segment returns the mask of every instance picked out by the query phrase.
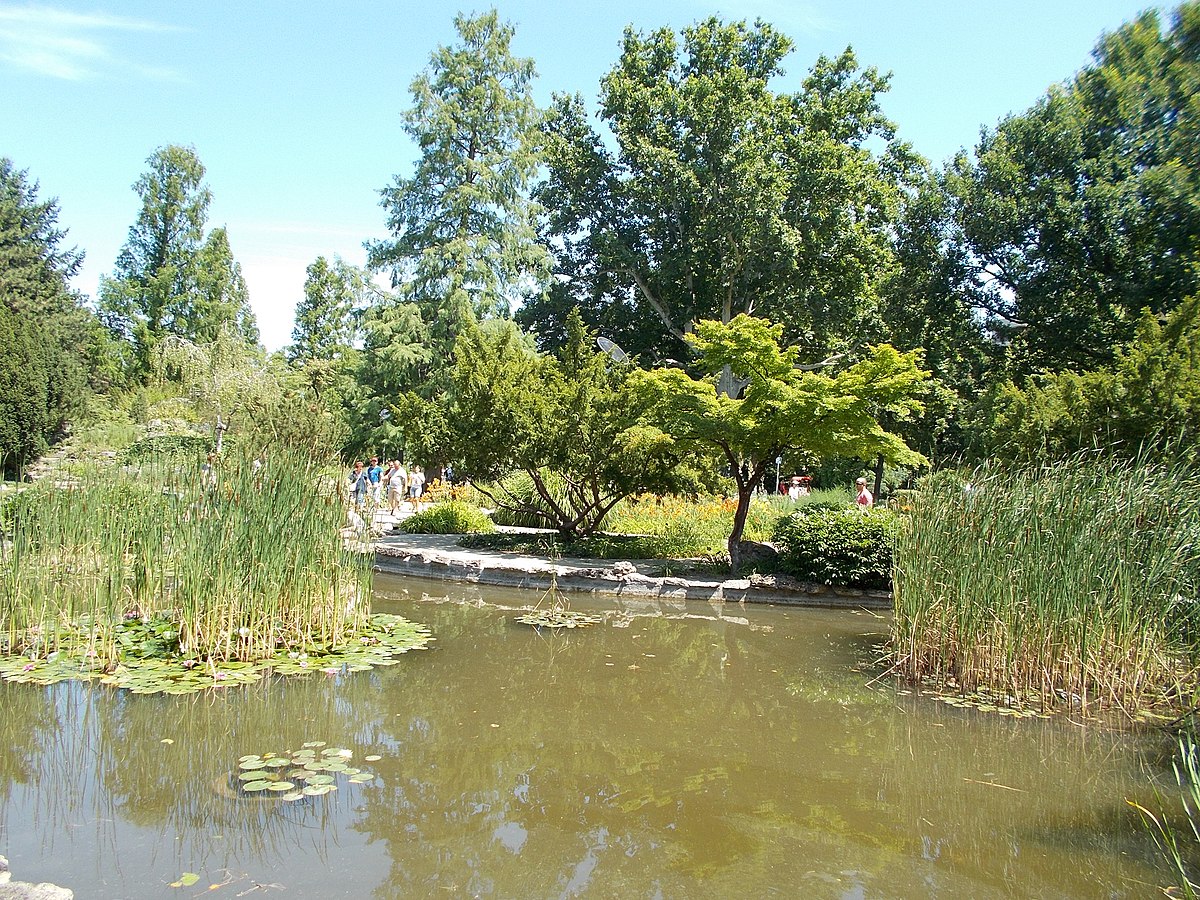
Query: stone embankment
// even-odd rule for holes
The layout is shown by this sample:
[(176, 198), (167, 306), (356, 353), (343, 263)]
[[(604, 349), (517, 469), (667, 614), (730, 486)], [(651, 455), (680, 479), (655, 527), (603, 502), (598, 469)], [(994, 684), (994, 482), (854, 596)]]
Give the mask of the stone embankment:
[(785, 604), (816, 607), (890, 609), (890, 592), (837, 588), (797, 581), (783, 576), (752, 576), (736, 579), (670, 574), (668, 561), (611, 561), (562, 558), (555, 560), (500, 551), (468, 550), (458, 546), (456, 535), (412, 535), (389, 531), (376, 540), (376, 571), (491, 586), (548, 589), (553, 582), (560, 590), (634, 597)]
[(72, 890), (48, 883), (40, 883), (36, 884), (11, 881), (7, 858), (0, 856), (0, 900), (72, 900), (74, 895)]

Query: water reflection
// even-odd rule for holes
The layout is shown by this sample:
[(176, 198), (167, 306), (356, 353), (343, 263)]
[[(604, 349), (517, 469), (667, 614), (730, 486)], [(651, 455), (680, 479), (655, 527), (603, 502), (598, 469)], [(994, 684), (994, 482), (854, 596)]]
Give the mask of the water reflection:
[[(432, 650), (407, 655), (398, 666), (349, 676), (316, 676), (181, 698), (140, 697), (84, 686), (0, 686), (5, 713), (0, 763), (3, 850), (23, 878), (69, 884), (79, 897), (162, 896), (182, 871), (202, 873), (201, 887), (226, 882), (214, 895), (235, 895), (258, 884), (283, 886), (295, 896), (741, 897), (752, 894), (821, 897), (1139, 897), (1164, 876), (1124, 799), (1146, 791), (1138, 766), (1144, 744), (1058, 722), (1016, 721), (941, 706), (872, 681), (871, 661), (887, 624), (868, 614), (668, 603), (589, 601), (609, 614), (607, 624), (560, 636), (512, 624), (510, 608), (528, 603), (528, 595), (391, 580), (379, 582), (377, 607), (431, 624), (437, 639)], [(241, 754), (294, 749), (312, 739), (384, 757), (370, 766), (382, 781), (291, 804), (230, 796), (227, 775)]]

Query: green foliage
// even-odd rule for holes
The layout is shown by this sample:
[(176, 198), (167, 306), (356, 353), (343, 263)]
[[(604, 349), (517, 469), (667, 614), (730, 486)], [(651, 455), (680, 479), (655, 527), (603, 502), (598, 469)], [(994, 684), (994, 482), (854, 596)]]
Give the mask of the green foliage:
[(1092, 63), (1068, 83), (1053, 87), (1030, 111), (1007, 118), (982, 138), (971, 161), (963, 154), (948, 171), (948, 184), (956, 199), (956, 244), (969, 261), (964, 287), (973, 301), (991, 314), (996, 334), (1011, 341), (1010, 359), (1018, 374), (1068, 368), (1086, 371), (1111, 362), (1114, 349), (1132, 339), (1143, 307), (1163, 315), (1200, 288), (1200, 176), (1194, 160), (1200, 109), (1195, 102), (1200, 59), (1195, 50), (1200, 34), (1200, 4), (1183, 2), (1165, 28), (1153, 9), (1100, 39)]
[(406, 532), (416, 534), (464, 534), (493, 532), (495, 526), (490, 518), (477, 507), (460, 501), (449, 501), (436, 504), (403, 520), (402, 529)]
[[(834, 58), (819, 57), (796, 93), (775, 93), (770, 83), (781, 75), (793, 42), (767, 24), (724, 23), (712, 17), (676, 34), (665, 28), (646, 34), (626, 29), (620, 59), (602, 80), (599, 115), (613, 135), (614, 150), (591, 126), (581, 97), (557, 97), (546, 127), (548, 179), (536, 196), (549, 211), (549, 238), (573, 300), (600, 313), (588, 322), (629, 328), (618, 336), (636, 350), (664, 347), (657, 338), (665, 333), (682, 340), (688, 322), (704, 318), (728, 322), (737, 314), (755, 311), (787, 324), (789, 341), (802, 341), (813, 354), (863, 343), (860, 330), (875, 319), (878, 282), (890, 263), (889, 234), (914, 159), (878, 106), (888, 80), (873, 68), (861, 69), (851, 49)], [(603, 304), (627, 304), (633, 296), (645, 314), (634, 320), (622, 309), (609, 316)], [(550, 333), (562, 323), (531, 318), (534, 328)], [(548, 318), (571, 307), (561, 303), (541, 309)], [(651, 316), (658, 319), (654, 332), (644, 333)]]
[(1067, 372), (1026, 378), (1020, 387), (1010, 380), (993, 385), (981, 400), (975, 437), (976, 453), (1013, 461), (1032, 461), (1061, 458), (1082, 449), (1103, 447), (1134, 454), (1147, 447), (1190, 456), (1200, 444), (1200, 296), (1190, 298), (1169, 314), (1164, 325), (1147, 311), (1143, 314), (1134, 341), (1118, 351), (1114, 365), (1082, 374)]
[[(449, 429), (455, 471), (491, 493), (492, 504), (526, 515), (545, 514), (544, 524), (575, 536), (594, 532), (620, 497), (650, 489), (668, 489), (675, 484), (675, 469), (684, 455), (663, 432), (644, 423), (652, 416), (652, 400), (636, 386), (630, 367), (615, 364), (606, 354), (594, 350), (593, 340), (576, 314), (569, 322), (569, 340), (556, 357), (539, 356), (510, 322), (468, 329), (458, 340), (451, 405), (444, 420)], [(534, 487), (537, 503), (506, 491), (505, 477), (516, 471), (524, 472)]]
[(401, 391), (413, 390), (429, 399), (447, 388), (456, 337), (480, 318), (507, 315), (511, 306), (529, 293), (538, 293), (548, 274), (546, 251), (536, 240), (532, 222), (536, 212), (526, 190), (538, 167), (536, 130), (538, 115), (532, 94), (533, 62), (510, 54), (514, 31), (493, 10), (474, 17), (456, 16), (457, 45), (439, 47), (411, 87), (413, 105), (406, 117), (406, 129), (422, 150), (411, 178), (398, 177), (381, 194), (393, 239), (370, 244), (369, 266), (391, 271), (393, 286), (401, 290), (403, 300), (415, 303), (421, 327), (396, 329), (382, 345), (415, 344), (424, 351), (415, 372), (398, 384)]
[[(798, 368), (798, 348), (780, 348), (781, 326), (741, 314), (726, 325), (713, 321), (700, 321), (689, 338), (708, 377), (699, 380), (676, 368), (637, 373), (638, 388), (651, 398), (664, 428), (679, 441), (719, 451), (737, 484), (738, 501), (727, 543), (734, 571), (738, 570), (740, 544), (755, 485), (785, 451), (803, 451), (813, 458), (856, 457), (866, 460), (881, 455), (889, 461), (918, 465), (925, 461), (898, 436), (884, 429), (881, 417), (901, 422), (922, 407), (917, 398), (924, 389), (925, 373), (918, 367), (917, 352), (902, 354), (886, 344), (872, 349), (870, 356), (834, 375)], [(730, 373), (736, 381), (729, 397), (715, 386)]]
[(81, 252), (61, 246), (66, 233), (57, 227), (58, 201), (39, 201), (37, 184), (5, 158), (0, 157), (0, 471), (13, 474), (40, 453), (54, 433), (80, 408), (102, 355), (101, 332), (94, 316), (86, 310), (68, 284), (83, 259)]
[(219, 421), (230, 429), (230, 433), (255, 451), (280, 447), (322, 458), (345, 439), (344, 421), (319, 399), (302, 374), (289, 367), (278, 353), (264, 359), (261, 351), (248, 345), (230, 326), (224, 326), (214, 341), (201, 345), (176, 336), (168, 336), (159, 343), (153, 357), (154, 372), (165, 386), (173, 386), (178, 402), (191, 408), (196, 418), (215, 428)]
[(842, 508), (806, 510), (778, 520), (773, 538), (780, 550), (779, 568), (800, 578), (830, 585), (883, 589), (890, 587), (897, 520), (895, 513), (885, 509), (862, 510)]
[(1195, 469), (1118, 459), (1090, 453), (1036, 467), (994, 466), (975, 470), (966, 484), (956, 475), (931, 479), (906, 500), (911, 509), (897, 538), (893, 646), (899, 668), (910, 676), (955, 684), (967, 691), (980, 687), (1043, 704), (1113, 705), (1126, 710), (1192, 696), (1196, 660), (1200, 658), (1200, 613), (1194, 600), (1200, 587), (1200, 477)]
[(141, 377), (149, 372), (157, 344), (168, 334), (199, 342), (213, 341), (221, 330), (231, 330), (248, 343), (256, 343), (258, 336), (239, 265), (234, 261), (224, 227), (204, 235), (212, 193), (204, 182), (205, 169), (192, 148), (170, 144), (155, 151), (146, 161), (148, 169), (132, 187), (143, 203), (119, 255), (113, 277), (101, 279), (99, 298), (101, 315), (114, 338), (125, 347), (129, 366)]
[(125, 450), (122, 458), (125, 463), (138, 462), (166, 456), (180, 457), (193, 460), (199, 460), (212, 450), (212, 438), (204, 435), (179, 433), (171, 433), (148, 436), (138, 439)]

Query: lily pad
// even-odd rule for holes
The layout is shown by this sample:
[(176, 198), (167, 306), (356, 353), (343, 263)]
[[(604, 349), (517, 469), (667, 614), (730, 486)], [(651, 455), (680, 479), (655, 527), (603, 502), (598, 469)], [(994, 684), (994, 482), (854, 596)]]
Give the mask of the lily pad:
[(373, 762), (381, 760), (383, 756), (377, 755), (369, 755), (364, 757), (364, 760), (368, 762)]
[(269, 784), (268, 790), (281, 792), (294, 790), (296, 786), (293, 782), (287, 781), (280, 781)]
[(320, 796), (334, 791), (336, 788), (333, 784), (308, 785), (303, 789), (302, 794), (309, 796)]
[(293, 802), (302, 799), (304, 795), (301, 791), (293, 791), (282, 795), (280, 799), (289, 802)]
[(250, 792), (255, 792), (269, 789), (275, 782), (264, 780), (247, 782), (243, 784), (243, 790)]
[(259, 759), (253, 759), (240, 763), (239, 767), (244, 770), (252, 770), (261, 769), (266, 766), (266, 761)]
[(336, 780), (333, 775), (311, 775), (307, 780), (308, 784), (316, 786), (330, 784)]

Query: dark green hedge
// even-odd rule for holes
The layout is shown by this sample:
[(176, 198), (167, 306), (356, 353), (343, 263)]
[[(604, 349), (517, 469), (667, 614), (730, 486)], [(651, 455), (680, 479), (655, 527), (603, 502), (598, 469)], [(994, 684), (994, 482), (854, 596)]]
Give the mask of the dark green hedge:
[(779, 570), (803, 579), (829, 585), (877, 589), (890, 589), (895, 535), (898, 522), (896, 514), (886, 508), (866, 511), (853, 508), (798, 513), (779, 519), (772, 539), (779, 550)]

